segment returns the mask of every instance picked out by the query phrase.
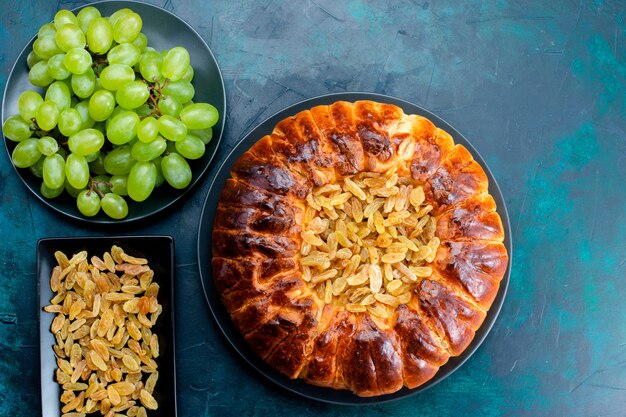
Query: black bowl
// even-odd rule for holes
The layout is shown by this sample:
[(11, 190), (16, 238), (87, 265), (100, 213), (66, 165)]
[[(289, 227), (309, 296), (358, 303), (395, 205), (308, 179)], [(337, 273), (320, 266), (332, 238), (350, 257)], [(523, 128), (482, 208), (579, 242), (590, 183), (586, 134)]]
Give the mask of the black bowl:
[[(302, 101), (279, 112), (263, 122), (244, 137), (234, 148), (220, 167), (211, 185), (203, 207), (200, 221), (197, 246), (201, 281), (206, 298), (214, 318), (228, 341), (243, 359), (267, 379), (291, 392), (311, 399), (333, 404), (354, 405), (378, 404), (412, 396), (429, 388), (441, 381), (458, 369), (477, 349), (484, 340), (491, 329), (501, 309), (508, 288), (512, 257), (511, 230), (504, 199), (494, 177), (488, 168), (484, 160), (469, 142), (455, 129), (441, 118), (418, 106), (397, 98), (373, 93), (336, 93), (322, 96)], [(430, 119), (435, 125), (447, 131), (454, 139), (455, 143), (464, 145), (483, 168), (489, 180), (489, 191), (497, 205), (497, 211), (501, 217), (505, 235), (505, 244), (509, 257), (508, 268), (501, 282), (499, 291), (482, 326), (478, 329), (472, 342), (461, 355), (450, 359), (431, 380), (412, 390), (404, 388), (395, 393), (376, 397), (359, 397), (349, 391), (318, 387), (308, 384), (301, 380), (291, 380), (276, 371), (259, 358), (250, 348), (234, 326), (228, 313), (221, 302), (212, 277), (211, 262), (212, 233), (216, 210), (225, 181), (230, 177), (230, 170), (235, 161), (262, 137), (271, 133), (276, 124), (284, 118), (318, 105), (327, 105), (340, 100), (348, 101), (367, 100), (393, 104), (402, 108), (406, 114), (418, 114)]]
[[(143, 26), (142, 32), (147, 36), (149, 45), (160, 51), (176, 46), (184, 46), (190, 53), (192, 65), (195, 71), (192, 83), (195, 89), (194, 101), (210, 103), (216, 107), (220, 116), (218, 123), (213, 127), (213, 138), (206, 147), (205, 155), (194, 161), (189, 161), (193, 176), (191, 184), (183, 190), (176, 190), (166, 183), (155, 189), (152, 195), (144, 202), (138, 203), (126, 197), (129, 207), (128, 217), (120, 220), (113, 220), (101, 211), (94, 217), (83, 216), (76, 207), (76, 201), (66, 193), (54, 199), (45, 199), (40, 192), (41, 180), (33, 175), (26, 169), (13, 168), (28, 189), (41, 201), (54, 210), (75, 219), (91, 223), (126, 223), (145, 218), (169, 207), (179, 200), (195, 186), (208, 169), (220, 143), (224, 127), (226, 110), (226, 100), (223, 79), (215, 57), (206, 43), (194, 29), (177, 16), (159, 7), (144, 3), (132, 1), (104, 1), (90, 4), (74, 9), (75, 13), (86, 6), (95, 6), (105, 17), (122, 8), (130, 8), (142, 16)], [(34, 90), (42, 93), (44, 89), (33, 86), (29, 81), (26, 59), (36, 37), (34, 37), (21, 52), (8, 77), (3, 99), (1, 116), (3, 123), (10, 116), (18, 113), (17, 103), (20, 94), (27, 90)], [(5, 144), (9, 158), (16, 143), (5, 138)]]
[(118, 236), (114, 237), (88, 237), (46, 238), (38, 241), (37, 250), (37, 269), (39, 300), (40, 367), (41, 371), (40, 383), (42, 406), (42, 417), (59, 417), (61, 413), (61, 388), (54, 377), (57, 366), (52, 346), (56, 343), (50, 327), (55, 315), (42, 311), (43, 307), (49, 305), (54, 294), (50, 288), (50, 277), (52, 269), (57, 265), (54, 252), (60, 250), (69, 257), (83, 250), (88, 251), (88, 260), (95, 254), (100, 257), (114, 245), (121, 247), (127, 253), (133, 256), (147, 258), (149, 266), (155, 271), (153, 281), (160, 285), (158, 299), (164, 310), (153, 328), (159, 339), (160, 354), (156, 361), (158, 365), (159, 378), (155, 387), (154, 396), (159, 404), (159, 409), (149, 412), (150, 416), (172, 417), (177, 415), (176, 394), (176, 385), (174, 311), (174, 242), (171, 236)]

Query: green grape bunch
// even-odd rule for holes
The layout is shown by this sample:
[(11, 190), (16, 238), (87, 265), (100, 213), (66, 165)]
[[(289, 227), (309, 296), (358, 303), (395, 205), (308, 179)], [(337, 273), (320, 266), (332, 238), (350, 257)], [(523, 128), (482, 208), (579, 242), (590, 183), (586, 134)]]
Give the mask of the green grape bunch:
[(96, 7), (87, 6), (75, 14), (68, 10), (60, 10), (51, 22), (41, 26), (27, 59), (30, 84), (44, 89), (43, 97), (37, 90), (26, 90), (18, 98), (18, 114), (10, 116), (2, 125), (5, 138), (17, 143), (10, 158), (17, 169), (26, 169), (42, 180), (40, 191), (45, 198), (55, 198), (65, 192), (76, 199), (77, 208), (83, 216), (92, 217), (102, 211), (112, 219), (124, 219), (128, 214), (128, 198), (139, 203), (148, 199), (154, 189), (166, 183), (175, 189), (185, 189), (193, 179), (189, 161), (202, 157), (212, 136), (212, 128), (220, 118), (217, 109), (209, 103), (194, 103), (193, 69), (188, 51), (182, 45), (160, 52), (148, 45), (148, 38), (141, 32), (143, 19), (129, 8), (120, 9), (105, 18)]

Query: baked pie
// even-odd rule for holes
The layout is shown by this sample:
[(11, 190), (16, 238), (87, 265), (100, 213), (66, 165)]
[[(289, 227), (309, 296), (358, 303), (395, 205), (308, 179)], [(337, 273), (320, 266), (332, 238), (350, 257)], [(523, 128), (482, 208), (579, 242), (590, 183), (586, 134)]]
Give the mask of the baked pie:
[(278, 122), (272, 133), (262, 138), (236, 161), (220, 197), (213, 233), (213, 276), (223, 304), (248, 344), (265, 362), (289, 378), (300, 378), (314, 385), (349, 390), (360, 396), (374, 396), (392, 393), (404, 387), (415, 388), (432, 378), (449, 357), (461, 354), (471, 342), (495, 298), (508, 263), (502, 223), (488, 189), (487, 175), (464, 146), (455, 143), (450, 135), (422, 116), (406, 114), (398, 106), (370, 101), (342, 102), (314, 107)]

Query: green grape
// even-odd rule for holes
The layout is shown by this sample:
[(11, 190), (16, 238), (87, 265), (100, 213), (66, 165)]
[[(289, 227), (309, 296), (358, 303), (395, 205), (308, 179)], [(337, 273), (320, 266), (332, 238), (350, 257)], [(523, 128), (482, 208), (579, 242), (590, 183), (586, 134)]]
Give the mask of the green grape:
[(73, 74), (71, 77), (71, 84), (72, 90), (76, 96), (84, 99), (90, 97), (94, 93), (96, 84), (96, 78), (93, 69), (89, 69), (82, 74)]
[(43, 99), (39, 93), (35, 91), (31, 90), (27, 90), (22, 93), (18, 99), (18, 110), (20, 114), (24, 120), (29, 120), (35, 117), (36, 112), (39, 106), (43, 103)]
[(141, 52), (142, 52), (146, 49), (148, 42), (146, 35), (142, 33), (139, 33), (137, 37), (132, 41), (132, 44), (136, 46), (139, 50)]
[[(101, 84), (99, 77), (96, 77), (95, 82), (94, 92), (99, 91), (104, 89)], [(101, 73), (101, 69), (97, 71), (100, 71)]]
[(127, 65), (131, 67), (138, 63), (141, 55), (139, 48), (131, 43), (123, 43), (118, 45), (117, 45), (110, 49), (107, 54), (107, 60), (109, 64), (122, 64)]
[[(97, 151), (84, 156), (86, 157), (85, 158), (88, 163), (90, 163), (98, 159), (100, 154), (100, 151)], [(99, 130), (98, 132), (100, 133)]]
[(150, 161), (162, 154), (165, 150), (167, 146), (166, 140), (161, 137), (159, 137), (149, 143), (146, 143), (139, 141), (135, 143), (132, 147), (131, 152), (132, 157), (137, 161)]
[(37, 36), (40, 37), (48, 36), (52, 36), (54, 37), (56, 33), (56, 29), (53, 23), (46, 23), (39, 28)]
[(182, 189), (186, 187), (190, 184), (192, 177), (191, 169), (185, 159), (177, 153), (172, 153), (162, 158), (161, 165), (163, 174), (167, 182), (173, 187), (177, 189)]
[(115, 41), (119, 43), (132, 42), (139, 34), (142, 28), (142, 19), (137, 13), (132, 12), (121, 15), (113, 24), (113, 36)]
[(83, 32), (87, 33), (90, 25), (93, 21), (102, 16), (99, 10), (92, 6), (89, 6), (82, 9), (78, 12), (76, 16), (80, 27)]
[(191, 135), (187, 135), (185, 139), (175, 142), (175, 146), (178, 153), (184, 157), (188, 159), (196, 159), (201, 158), (205, 151), (205, 146), (202, 140), (195, 136)]
[(123, 9), (119, 9), (109, 16), (109, 20), (111, 23), (111, 25), (115, 25), (115, 24), (121, 16), (134, 12), (131, 9), (127, 8), (121, 8)]
[(162, 68), (162, 73), (164, 77), (173, 81), (181, 80), (190, 64), (190, 59), (188, 51), (183, 47), (178, 46), (169, 50), (163, 59)]
[(158, 124), (157, 120), (153, 117), (147, 117), (140, 121), (137, 131), (137, 136), (140, 142), (149, 143), (153, 141), (157, 138), (158, 132)]
[(158, 119), (158, 123), (159, 133), (164, 137), (172, 141), (176, 141), (184, 139), (187, 134), (187, 129), (186, 125), (179, 120), (171, 116), (163, 115)]
[(195, 136), (196, 136), (201, 139), (204, 144), (206, 145), (211, 141), (213, 134), (212, 128), (209, 128), (205, 129), (199, 129), (201, 130), (194, 129), (188, 130), (188, 134)]
[(96, 17), (90, 24), (86, 34), (87, 46), (94, 53), (100, 55), (105, 54), (111, 47), (113, 40), (113, 29), (109, 19), (101, 17)]
[(28, 169), (34, 176), (38, 178), (42, 178), (43, 176), (43, 163), (46, 157), (42, 155), (35, 164), (31, 165)]
[(103, 121), (107, 119), (113, 111), (115, 107), (115, 97), (113, 93), (107, 90), (99, 90), (94, 93), (89, 100), (89, 114), (93, 120), (98, 121)]
[(157, 175), (155, 184), (155, 188), (160, 186), (165, 182), (165, 178), (163, 174), (161, 166), (162, 158), (160, 155), (159, 157), (158, 157), (151, 161), (155, 166), (157, 171)]
[(13, 115), (6, 120), (3, 126), (3, 132), (6, 138), (13, 141), (18, 142), (25, 140), (31, 137), (30, 123), (18, 115)]
[(65, 167), (65, 175), (70, 185), (76, 189), (83, 189), (87, 184), (89, 180), (89, 166), (84, 156), (73, 153), (70, 153), (67, 157)]
[(60, 112), (58, 122), (58, 129), (64, 136), (69, 137), (79, 132), (81, 129), (83, 123), (81, 113), (75, 108), (69, 108)]
[(89, 100), (85, 100), (80, 102), (74, 107), (79, 113), (81, 117), (81, 129), (85, 129), (90, 128), (94, 126), (95, 122), (91, 117), (89, 113)]
[(141, 117), (139, 118), (147, 117), (153, 113), (153, 111), (151, 107), (146, 103), (142, 105), (135, 109), (134, 109), (136, 113)]
[(129, 173), (132, 167), (136, 163), (131, 154), (131, 145), (126, 145), (115, 148), (104, 157), (104, 167), (107, 173), (114, 175), (124, 175)]
[(57, 154), (53, 154), (46, 157), (43, 163), (43, 180), (47, 187), (51, 189), (57, 189), (64, 186), (65, 178), (65, 160), (61, 155)]
[(66, 180), (64, 186), (65, 191), (73, 198), (76, 199), (81, 191), (86, 187), (77, 188), (73, 187), (68, 181), (67, 176), (66, 174)]
[(103, 134), (99, 131), (93, 128), (83, 130), (71, 136), (68, 141), (68, 145), (71, 152), (79, 155), (86, 156), (100, 150), (103, 145), (105, 140)]
[(147, 85), (141, 81), (131, 81), (116, 91), (116, 102), (122, 107), (126, 109), (134, 109), (144, 104), (148, 99), (150, 93)]
[(119, 114), (123, 111), (125, 111), (125, 109), (120, 106), (116, 106), (111, 114), (104, 123), (105, 123), (105, 131), (107, 127), (108, 128), (109, 125), (112, 120)]
[[(139, 142), (137, 136), (136, 138), (136, 134), (135, 136), (132, 140), (126, 143), (128, 145), (132, 147), (135, 143)], [(120, 146), (118, 145), (112, 145), (115, 146)]]
[(41, 58), (46, 60), (57, 54), (65, 52), (56, 44), (55, 36), (43, 36), (36, 39), (33, 44), (33, 51)]
[(110, 217), (114, 219), (121, 219), (127, 216), (128, 212), (128, 206), (125, 200), (120, 196), (116, 194), (112, 193), (108, 193), (102, 198), (101, 203), (102, 210)]
[(29, 167), (33, 165), (39, 160), (42, 155), (39, 151), (37, 147), (37, 139), (30, 138), (22, 141), (17, 144), (12, 153), (11, 157), (14, 164), (17, 168), (25, 168)]
[(129, 111), (122, 111), (111, 120), (106, 130), (107, 137), (110, 142), (116, 145), (121, 145), (130, 142), (135, 137), (140, 121), (139, 117), (135, 112)]
[[(181, 114), (185, 114), (186, 122), (192, 125), (205, 125), (210, 123), (211, 127), (209, 127), (198, 129), (193, 129), (188, 127), (188, 131), (193, 130), (202, 132), (207, 129), (211, 130), (212, 127), (216, 123), (219, 118), (219, 113), (211, 104), (212, 109), (202, 106), (196, 106), (196, 104), (203, 105), (207, 103), (195, 103), (191, 100), (183, 105), (183, 110), (181, 110)], [(210, 119), (214, 116), (216, 117), (215, 122)], [(179, 119), (182, 120), (179, 113)], [(214, 110), (214, 115), (212, 114)]]
[(129, 197), (135, 201), (140, 202), (148, 198), (152, 192), (156, 184), (157, 170), (153, 163), (144, 161), (135, 163), (128, 176), (127, 188)]
[(155, 51), (149, 51), (147, 50), (142, 53), (139, 63), (140, 72), (143, 78), (148, 81), (153, 82), (162, 78), (161, 68), (162, 64), (162, 59), (159, 53)]
[(89, 162), (89, 168), (92, 173), (98, 175), (104, 175), (108, 173), (104, 167), (104, 160), (105, 154), (102, 152), (98, 152), (97, 158), (91, 162)]
[(62, 81), (55, 81), (50, 85), (46, 91), (45, 97), (45, 101), (50, 101), (56, 103), (59, 110), (63, 110), (69, 108), (71, 104), (71, 94), (70, 89), (66, 83)]
[(44, 136), (38, 139), (37, 148), (42, 155), (49, 156), (55, 154), (59, 149), (58, 142), (53, 138), (49, 136)]
[(39, 107), (36, 116), (36, 120), (37, 124), (41, 129), (45, 131), (49, 131), (53, 129), (57, 124), (60, 111), (56, 103), (52, 101), (45, 100)]
[(98, 175), (94, 177), (93, 178), (93, 186), (96, 191), (101, 194), (105, 194), (111, 192), (111, 189), (110, 176), (106, 175)]
[(118, 195), (124, 196), (128, 195), (127, 187), (128, 179), (128, 174), (124, 175), (114, 175), (110, 177), (111, 188), (111, 192), (112, 192)]
[(77, 24), (66, 24), (59, 28), (58, 27), (55, 37), (56, 42), (59, 48), (65, 52), (69, 51), (70, 49), (77, 48), (84, 48), (86, 44), (86, 40), (85, 35), (81, 29)]
[(167, 96), (172, 96), (178, 99), (181, 103), (185, 103), (189, 101), (194, 97), (195, 93), (194, 87), (192, 85), (189, 81), (181, 80), (176, 81), (170, 81), (162, 90), (163, 94)]
[(64, 25), (69, 23), (74, 24), (78, 24), (78, 21), (76, 17), (72, 12), (68, 10), (62, 9), (57, 12), (54, 18), (54, 25), (57, 31)]
[(101, 121), (94, 123), (93, 127), (92, 128), (97, 130), (101, 132), (104, 136), (106, 130), (105, 127), (105, 122)]
[[(3, 128), (19, 142), (11, 157), (30, 164), (32, 171), (44, 177), (40, 193), (51, 198), (65, 191), (76, 198), (79, 211), (86, 216), (96, 215), (100, 209), (112, 218), (122, 219), (128, 215), (128, 205), (121, 195), (126, 194), (136, 201), (145, 201), (155, 188), (166, 181), (174, 188), (181, 189), (188, 186), (192, 179), (191, 168), (185, 158), (194, 159), (201, 157), (212, 136), (212, 127), (220, 119), (217, 110), (209, 104), (192, 102), (195, 91), (191, 82), (195, 72), (191, 65), (188, 51), (183, 47), (175, 47), (160, 53), (148, 46), (148, 39), (142, 32), (142, 18), (130, 9), (120, 9), (106, 19), (95, 7), (89, 6), (79, 11), (77, 17), (71, 11), (58, 11), (53, 23), (40, 27), (37, 45), (29, 59), (29, 78), (34, 86), (47, 87), (44, 99), (34, 91), (20, 97), (18, 104), (21, 116), (6, 122)], [(30, 138), (33, 117), (40, 130), (49, 131), (58, 126), (58, 132), (67, 137), (68, 155), (66, 160), (57, 140), (47, 135), (40, 139)], [(149, 103), (150, 89), (144, 81), (136, 80), (136, 71), (148, 82), (159, 82), (162, 86), (158, 103)], [(93, 65), (92, 55), (106, 55), (106, 62)], [(58, 162), (65, 163), (61, 170), (66, 179), (58, 175)], [(95, 181), (88, 190), (90, 171)]]
[(82, 190), (78, 195), (76, 203), (78, 209), (80, 213), (87, 217), (92, 217), (96, 215), (100, 210), (101, 206), (101, 201), (99, 195), (95, 191), (89, 190)]
[(87, 71), (91, 67), (92, 63), (92, 58), (88, 51), (79, 47), (68, 50), (64, 58), (64, 63), (66, 68), (73, 74), (82, 74)]
[(48, 60), (48, 72), (51, 77), (57, 80), (63, 80), (68, 78), (71, 74), (65, 66), (64, 61), (65, 53), (61, 53), (53, 56)]
[(64, 190), (64, 186), (62, 186), (56, 189), (51, 189), (44, 184), (43, 181), (40, 187), (40, 192), (42, 196), (48, 199), (50, 199), (58, 197)]
[(49, 75), (48, 68), (48, 64), (47, 60), (41, 60), (32, 66), (28, 74), (29, 80), (32, 84), (38, 87), (45, 87), (52, 83), (55, 80)]
[(158, 107), (162, 114), (168, 115), (174, 117), (178, 117), (183, 107), (179, 100), (173, 96), (167, 96), (164, 98), (159, 99), (158, 103)]
[(66, 157), (67, 152), (66, 151), (64, 148), (59, 148), (59, 149), (56, 153), (60, 155), (65, 159)]
[(193, 66), (189, 65), (187, 70), (184, 75), (183, 74), (182, 80), (189, 82), (190, 82), (193, 80), (194, 74)]
[(167, 143), (166, 151), (165, 152), (166, 154), (173, 153), (177, 153), (175, 145), (175, 142), (168, 140)]
[(37, 55), (34, 51), (32, 51), (28, 54), (27, 59), (27, 65), (29, 69), (33, 67), (36, 63), (41, 61), (43, 59)]
[(114, 91), (120, 88), (126, 84), (133, 81), (135, 78), (134, 72), (130, 66), (122, 64), (113, 64), (106, 67), (100, 74), (100, 81), (105, 89)]
[(209, 128), (216, 124), (219, 118), (219, 114), (216, 108), (210, 104), (206, 103), (195, 103), (186, 107), (181, 111), (179, 116), (181, 121), (186, 125), (188, 129), (204, 129)]

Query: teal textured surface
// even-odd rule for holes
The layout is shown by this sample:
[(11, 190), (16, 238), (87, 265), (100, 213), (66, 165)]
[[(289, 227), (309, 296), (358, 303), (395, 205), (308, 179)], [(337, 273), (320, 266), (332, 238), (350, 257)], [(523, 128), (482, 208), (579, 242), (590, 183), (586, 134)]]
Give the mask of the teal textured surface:
[[(626, 382), (626, 237), (626, 6), (620, 1), (489, 2), (419, 1), (236, 1), (168, 0), (154, 3), (174, 12), (198, 31), (215, 53), (226, 83), (228, 110), (225, 134), (210, 171), (193, 192), (166, 213), (136, 224), (120, 227), (90, 227), (54, 213), (32, 197), (15, 174), (6, 153), (0, 156), (0, 416), (25, 417), (39, 414), (35, 245), (40, 237), (122, 234), (172, 234), (176, 243), (176, 290), (178, 394), (179, 416), (277, 415), (326, 416), (394, 415), (567, 416), (624, 415)], [(452, 376), (422, 394), (395, 403), (357, 408), (322, 405), (295, 397), (271, 385), (238, 359), (213, 322), (200, 285), (195, 247), (200, 211), (213, 173), (240, 138), (257, 124), (280, 109), (308, 97), (340, 91), (367, 91), (392, 95), (423, 106), (455, 126), (482, 154), (502, 189), (510, 215), (515, 250), (508, 296), (495, 326), (479, 350)], [(3, 89), (13, 61), (41, 24), (51, 19), (58, 8), (72, 8), (85, 3), (30, 1), (4, 3), (0, 18), (0, 84)]]

